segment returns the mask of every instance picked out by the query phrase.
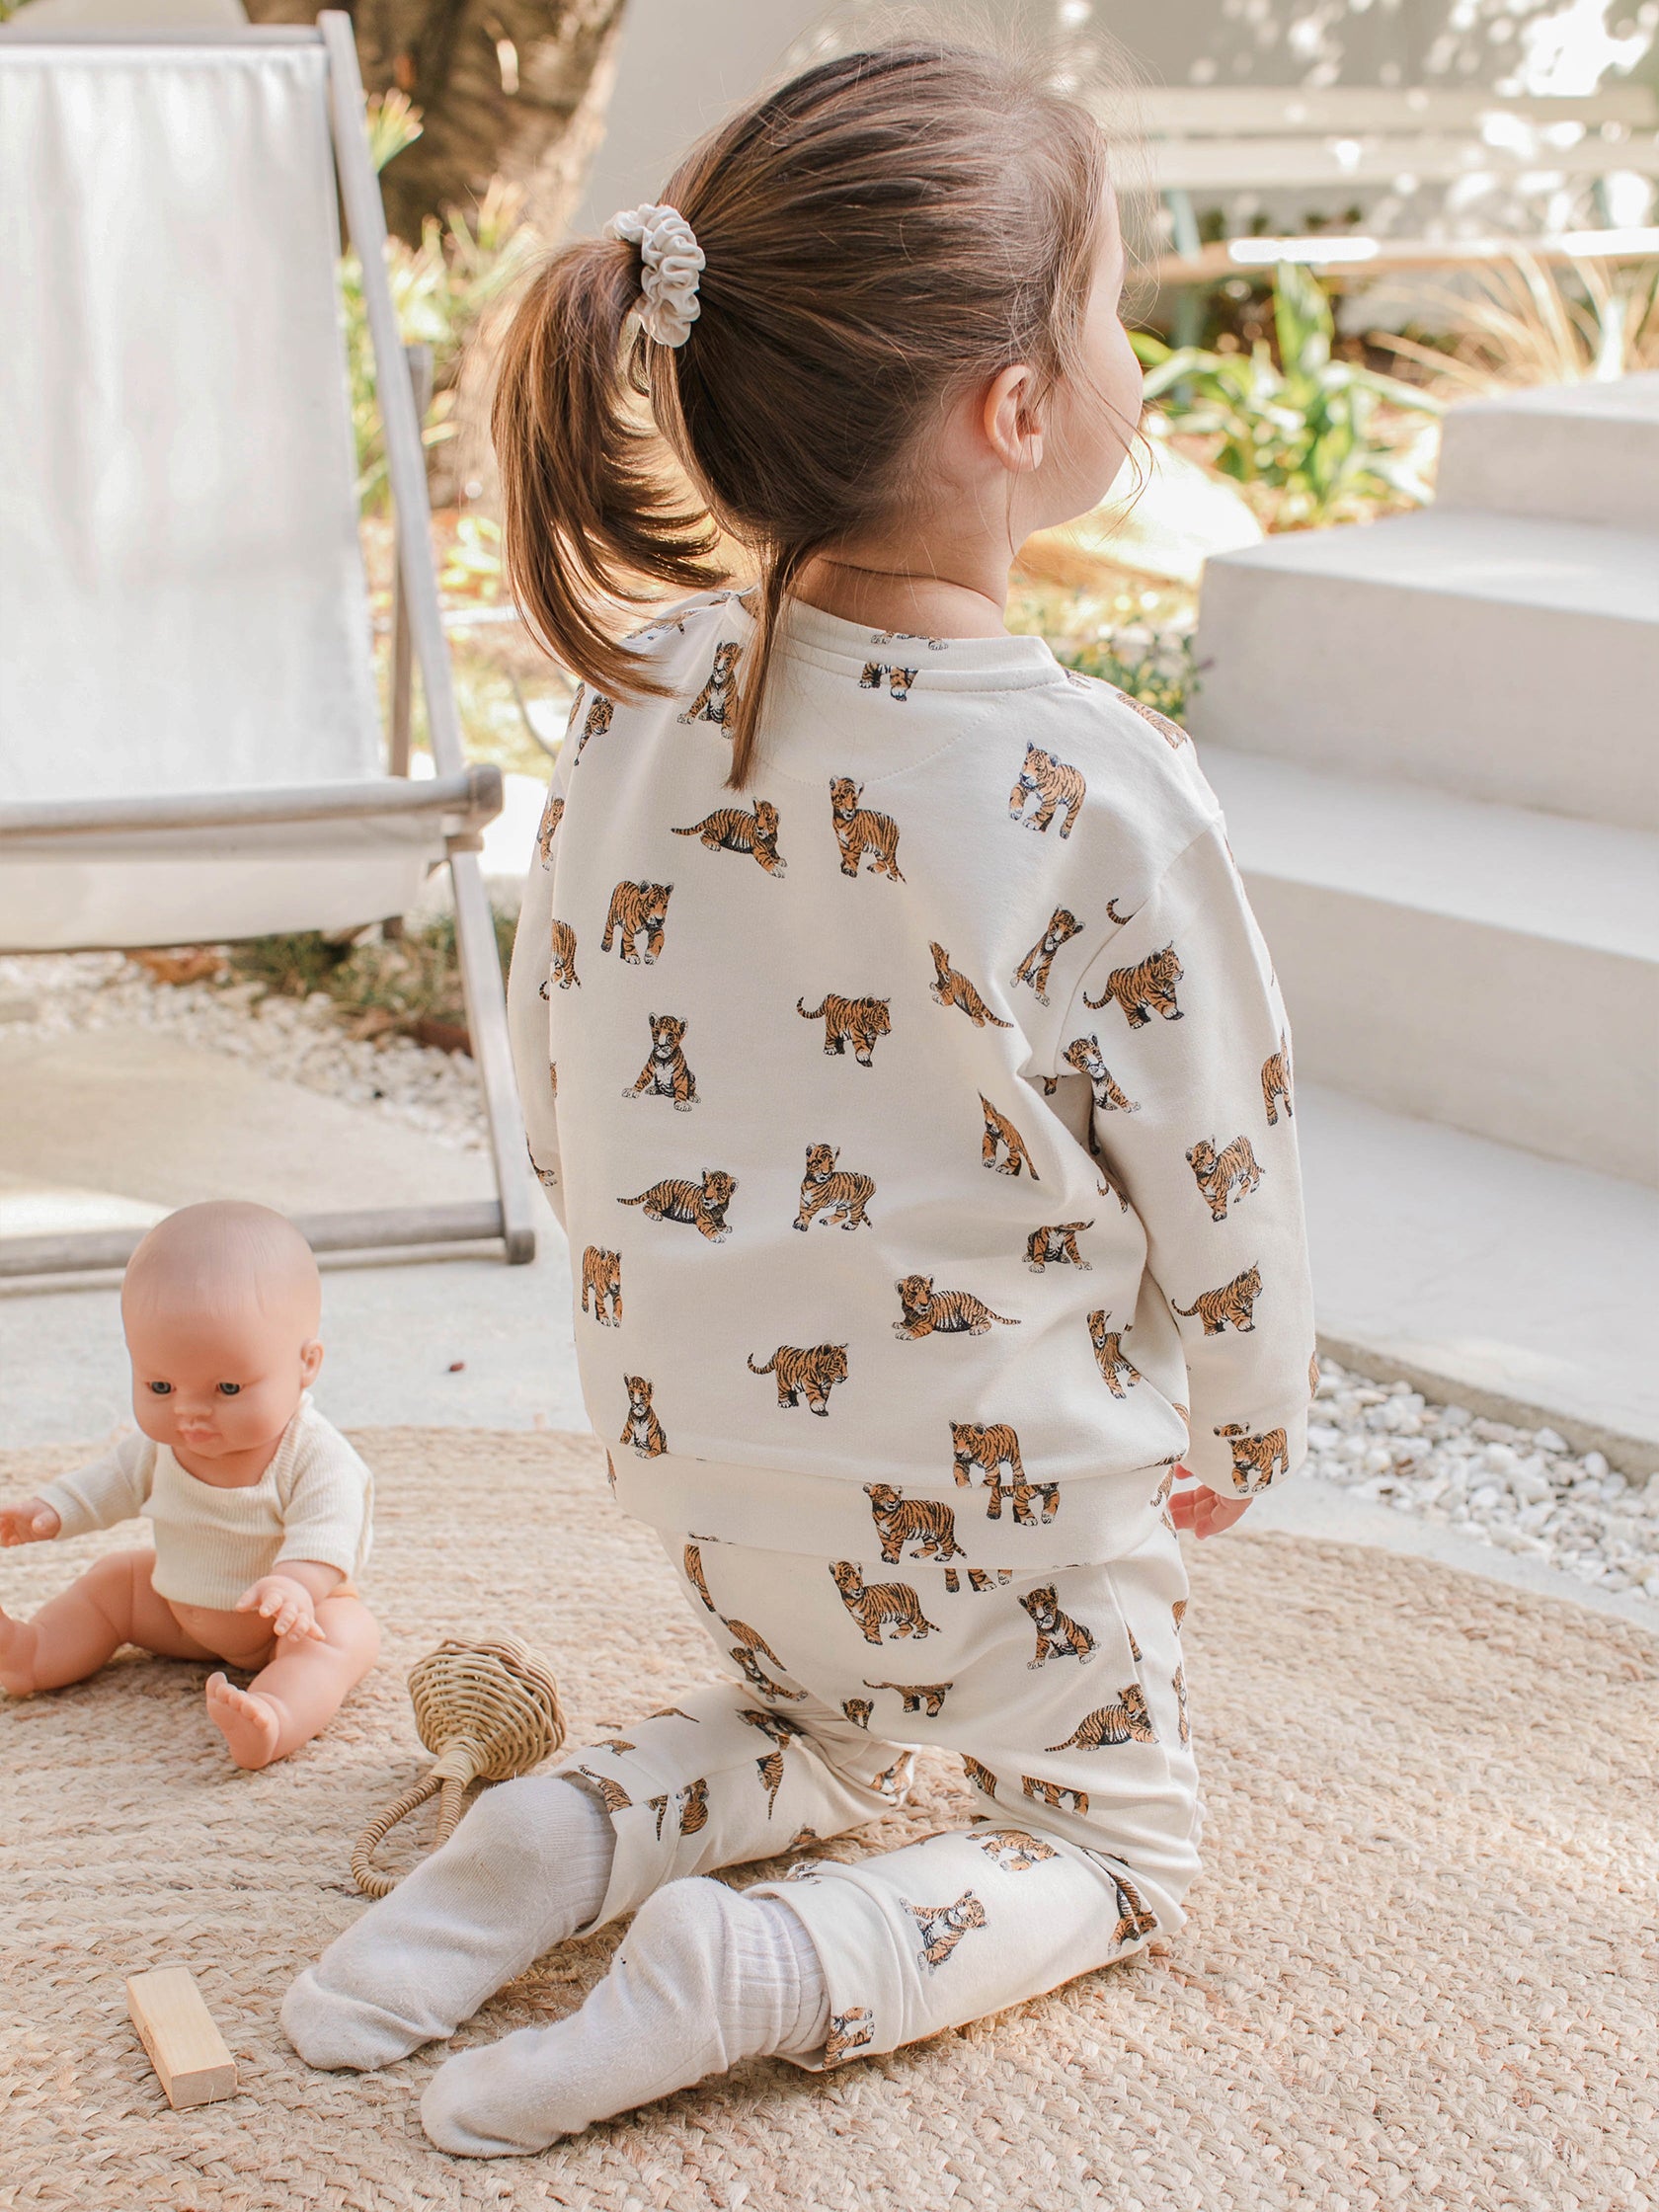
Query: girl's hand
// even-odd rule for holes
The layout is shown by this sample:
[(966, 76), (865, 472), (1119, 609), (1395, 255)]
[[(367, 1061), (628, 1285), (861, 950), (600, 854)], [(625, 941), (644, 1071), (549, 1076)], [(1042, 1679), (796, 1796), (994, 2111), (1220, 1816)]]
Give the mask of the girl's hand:
[(16, 1506), (0, 1507), (0, 1547), (53, 1540), (61, 1529), (61, 1519), (56, 1510), (40, 1498), (31, 1498)]
[(1170, 1512), (1177, 1528), (1190, 1530), (1199, 1540), (1222, 1533), (1232, 1527), (1248, 1509), (1252, 1501), (1250, 1496), (1225, 1497), (1199, 1482), (1183, 1464), (1175, 1469), (1177, 1479), (1186, 1478), (1193, 1487), (1173, 1490), (1169, 1503)]
[(279, 1574), (263, 1577), (237, 1600), (236, 1611), (255, 1612), (272, 1621), (274, 1634), (279, 1639), (290, 1636), (323, 1639), (326, 1633), (317, 1622), (311, 1594), (298, 1581)]

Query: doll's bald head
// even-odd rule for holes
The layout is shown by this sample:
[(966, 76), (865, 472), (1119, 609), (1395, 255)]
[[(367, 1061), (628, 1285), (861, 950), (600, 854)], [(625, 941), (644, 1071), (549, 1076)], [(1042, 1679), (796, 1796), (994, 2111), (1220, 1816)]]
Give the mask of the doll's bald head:
[(162, 1219), (141, 1240), (128, 1263), (122, 1286), (122, 1314), (157, 1310), (239, 1309), (285, 1321), (291, 1316), (302, 1321), (301, 1338), (316, 1336), (321, 1310), (320, 1275), (311, 1248), (295, 1225), (273, 1209), (247, 1202), (215, 1201), (187, 1206)]
[(121, 1290), (121, 1318), (133, 1369), (134, 1411), (145, 1434), (207, 1459), (254, 1448), (279, 1437), (321, 1365), (321, 1284), (314, 1255), (300, 1231), (277, 1212), (252, 1203), (221, 1201), (188, 1206), (163, 1219), (143, 1237), (128, 1263)]

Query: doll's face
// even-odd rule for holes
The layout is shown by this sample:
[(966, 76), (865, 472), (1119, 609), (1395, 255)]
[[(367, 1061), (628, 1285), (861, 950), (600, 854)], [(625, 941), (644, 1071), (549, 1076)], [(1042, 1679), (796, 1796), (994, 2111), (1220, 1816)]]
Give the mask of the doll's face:
[(232, 1302), (213, 1309), (167, 1301), (134, 1303), (122, 1314), (132, 1369), (134, 1414), (140, 1429), (150, 1439), (205, 1461), (225, 1459), (275, 1443), (295, 1412), (301, 1394), (319, 1371), (323, 1349), (314, 1336), (315, 1317), (290, 1301), (278, 1300), (271, 1307)]

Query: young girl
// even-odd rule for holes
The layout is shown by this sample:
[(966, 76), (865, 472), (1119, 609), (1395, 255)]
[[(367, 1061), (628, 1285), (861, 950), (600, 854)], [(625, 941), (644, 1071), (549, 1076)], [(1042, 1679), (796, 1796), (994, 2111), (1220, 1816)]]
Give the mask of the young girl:
[[(1179, 1640), (1187, 1588), (1175, 1528), (1221, 1532), (1303, 1458), (1314, 1348), (1283, 1003), (1212, 793), (1181, 731), (1002, 627), (1011, 558), (1025, 536), (1096, 506), (1118, 474), (1139, 415), (1139, 370), (1117, 312), (1125, 259), (1101, 133), (1080, 109), (983, 53), (908, 44), (827, 62), (738, 117), (686, 159), (666, 195), (552, 260), (516, 316), (495, 417), (514, 589), (548, 645), (584, 677), (532, 863), (510, 994), (532, 1156), (579, 1262), (582, 1382), (622, 1505), (658, 1530), (697, 1617), (736, 1675), (478, 1802), (451, 1842), (343, 1936), (288, 1994), (284, 2025), (314, 2065), (375, 2067), (444, 2035), (549, 1945), (635, 1912), (613, 1969), (573, 2018), (451, 2058), (425, 2093), (428, 2134), (456, 2153), (522, 2153), (761, 2052), (820, 2068), (898, 2046), (1027, 1999), (1180, 1929), (1201, 1822)], [(796, 1861), (786, 1881), (737, 1890), (704, 1876), (859, 1828), (905, 1800), (914, 1745), (959, 1754), (979, 1807), (952, 1829), (886, 1855)], [(720, 531), (750, 550), (760, 582), (684, 600), (619, 645), (608, 625), (638, 581), (706, 585)], [(654, 424), (691, 489), (659, 465)]]

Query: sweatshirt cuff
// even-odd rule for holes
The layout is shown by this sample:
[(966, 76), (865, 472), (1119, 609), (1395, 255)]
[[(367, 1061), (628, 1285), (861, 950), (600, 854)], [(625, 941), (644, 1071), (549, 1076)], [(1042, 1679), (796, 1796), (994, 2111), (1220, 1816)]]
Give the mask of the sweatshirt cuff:
[(1252, 1495), (1275, 1484), (1282, 1484), (1299, 1470), (1306, 1456), (1307, 1407), (1304, 1405), (1294, 1412), (1247, 1421), (1221, 1419), (1195, 1411), (1183, 1463), (1211, 1489), (1228, 1498)]
[(34, 1494), (56, 1511), (61, 1522), (57, 1537), (64, 1539), (95, 1531), (103, 1525), (97, 1516), (83, 1500), (63, 1482), (54, 1480), (39, 1488)]

